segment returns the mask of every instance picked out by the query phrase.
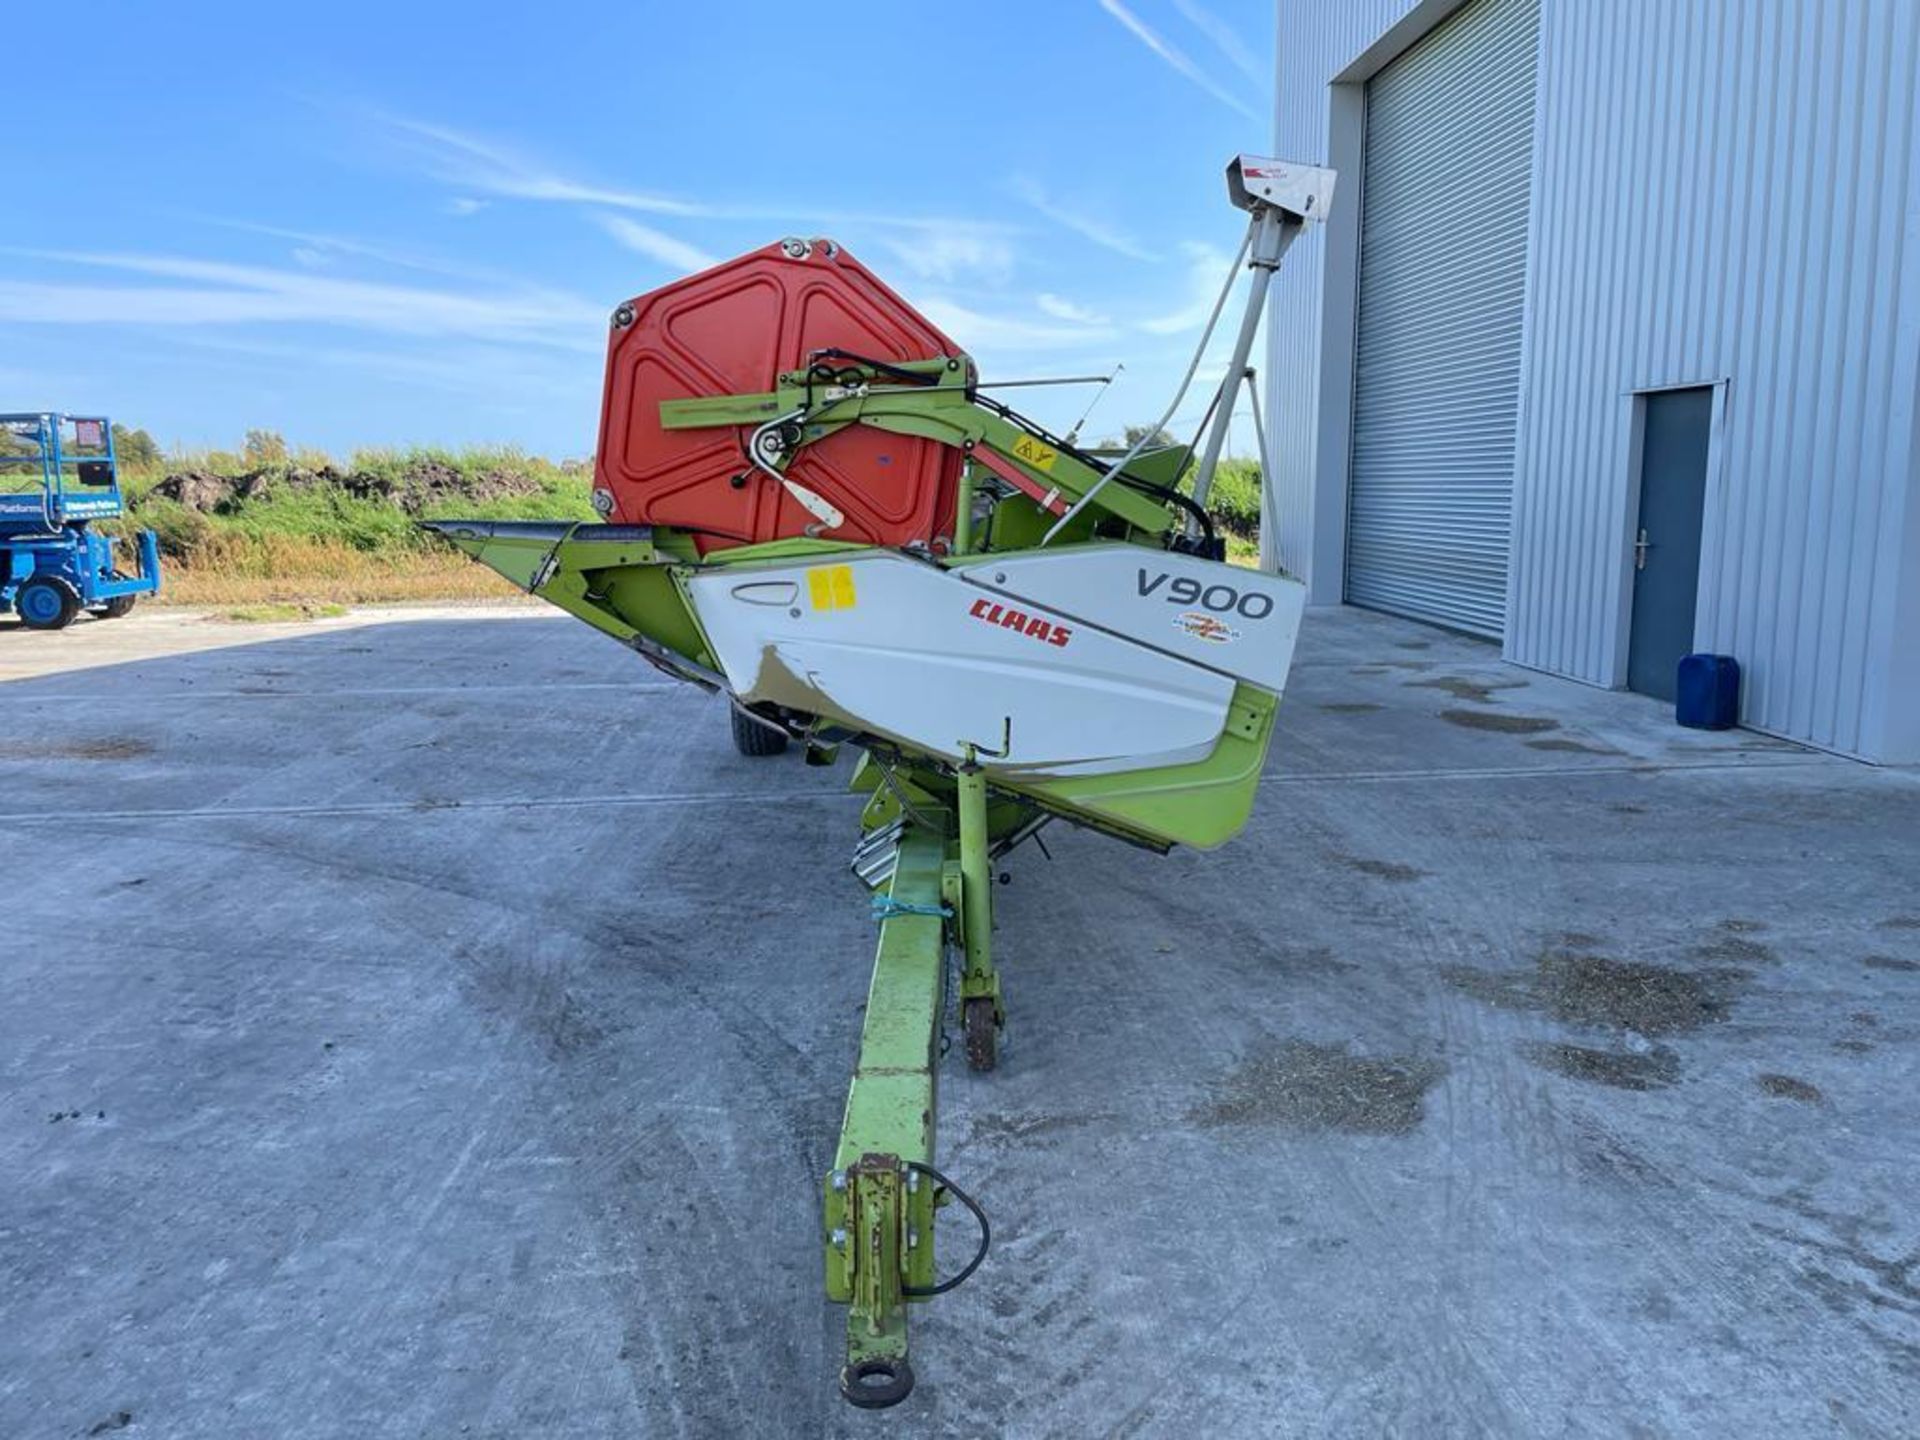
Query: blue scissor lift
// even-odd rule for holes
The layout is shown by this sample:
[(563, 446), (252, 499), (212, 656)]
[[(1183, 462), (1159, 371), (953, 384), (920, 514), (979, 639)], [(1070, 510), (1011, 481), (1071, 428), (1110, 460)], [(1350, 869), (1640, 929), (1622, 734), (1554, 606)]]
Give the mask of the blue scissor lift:
[(0, 615), (13, 610), (30, 629), (62, 629), (84, 609), (112, 619), (127, 614), (138, 596), (159, 591), (160, 569), (156, 537), (149, 531), (135, 537), (139, 562), (136, 574), (122, 574), (115, 561), (116, 538), (93, 529), (93, 522), (123, 514), (111, 426), (106, 418), (44, 413), (0, 413)]

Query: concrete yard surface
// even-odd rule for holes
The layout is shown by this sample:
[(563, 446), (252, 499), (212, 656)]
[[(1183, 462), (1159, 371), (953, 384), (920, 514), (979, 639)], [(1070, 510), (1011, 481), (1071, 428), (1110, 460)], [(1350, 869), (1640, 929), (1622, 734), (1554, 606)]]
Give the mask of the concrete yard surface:
[[(1920, 1409), (1920, 781), (1744, 732), (1683, 732), (1655, 702), (1513, 669), (1482, 644), (1355, 610), (1311, 614), (1253, 824), (1222, 851), (1156, 857), (1059, 825), (1011, 859), (997, 927), (1011, 1023), (1000, 1072), (970, 1076), (955, 1045), (942, 1070), (939, 1161), (993, 1216), (994, 1251), (967, 1286), (915, 1312), (916, 1393), (894, 1412), (852, 1412), (835, 1393), (843, 1313), (821, 1296), (818, 1203), (857, 1039), (875, 931), (846, 861), (857, 827), (846, 773), (734, 755), (721, 702), (667, 681), (579, 623), (540, 610), (369, 612), (307, 625), (234, 626), (154, 611), (43, 636), (0, 625), (0, 978), (0, 1437), (1002, 1436), (1914, 1436)], [(972, 1236), (957, 1207), (940, 1222), (942, 1268), (964, 1261)]]

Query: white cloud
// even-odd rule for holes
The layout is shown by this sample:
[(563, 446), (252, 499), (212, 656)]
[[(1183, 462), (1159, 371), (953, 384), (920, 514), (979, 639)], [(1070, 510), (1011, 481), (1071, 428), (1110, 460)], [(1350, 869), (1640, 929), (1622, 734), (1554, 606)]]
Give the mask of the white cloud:
[(937, 296), (915, 299), (915, 307), (970, 354), (979, 351), (1034, 351), (1063, 349), (1114, 340), (1117, 333), (1112, 327), (1081, 324), (1049, 324), (1022, 316), (990, 315)]
[(1170, 335), (1196, 330), (1205, 324), (1217, 300), (1233, 256), (1204, 243), (1186, 242), (1180, 247), (1188, 258), (1187, 288), (1189, 300), (1177, 310), (1142, 321), (1139, 328), (1151, 334)]
[(274, 360), (276, 367), (296, 374), (304, 368), (335, 369), (382, 376), (403, 384), (469, 395), (487, 393), (524, 399), (536, 389), (545, 398), (564, 403), (595, 392), (599, 381), (598, 364), (563, 351), (531, 351), (521, 346), (504, 346), (458, 340), (423, 347), (401, 346), (382, 348), (296, 344), (231, 336), (215, 332), (187, 332), (173, 342), (212, 355)]
[(452, 201), (456, 213), (467, 214), (487, 202), (476, 197), (578, 206), (605, 229), (608, 210), (711, 222), (753, 222), (781, 233), (819, 234), (827, 227), (862, 233), (922, 278), (948, 283), (965, 275), (999, 282), (1010, 273), (1016, 260), (1009, 240), (1013, 227), (971, 217), (865, 212), (786, 203), (777, 200), (711, 201), (586, 180), (508, 144), (443, 125), (385, 112), (362, 110), (359, 118), (372, 124), (416, 166), (436, 180), (465, 192)]
[(603, 229), (620, 244), (677, 272), (693, 272), (707, 269), (717, 263), (716, 259), (699, 248), (652, 227), (625, 216), (602, 213), (594, 217)]
[(331, 264), (344, 256), (437, 276), (489, 283), (503, 281), (499, 272), (335, 233), (317, 232), (227, 217), (195, 213), (185, 218), (225, 229), (291, 241), (297, 247), (293, 254), (304, 263)]
[(993, 227), (938, 224), (915, 224), (903, 226), (882, 222), (875, 227), (875, 241), (906, 270), (921, 278), (947, 284), (967, 276), (1002, 283), (1011, 273), (1016, 262), (1013, 248), (1003, 234)]
[(469, 196), (456, 196), (449, 200), (446, 207), (447, 211), (454, 216), (464, 218), (477, 213), (488, 206), (489, 202)]
[(1111, 324), (1110, 317), (1052, 293), (1041, 293), (1036, 298), (1036, 304), (1043, 313), (1056, 319), (1080, 325), (1107, 326)]
[(365, 113), (435, 178), (469, 191), (498, 198), (565, 203), (691, 219), (755, 220), (805, 224), (868, 224), (925, 230), (943, 229), (959, 233), (985, 233), (1004, 229), (962, 216), (951, 217), (846, 211), (774, 202), (716, 202), (584, 180), (506, 144), (443, 125), (379, 111)]
[(1104, 221), (1087, 207), (1062, 203), (1051, 196), (1040, 184), (1029, 177), (1017, 176), (1010, 182), (1014, 193), (1033, 209), (1050, 220), (1106, 249), (1137, 260), (1151, 261), (1159, 257), (1118, 228)]
[(384, 113), (374, 117), (441, 180), (489, 195), (529, 200), (571, 202), (685, 217), (708, 214), (706, 207), (667, 196), (619, 187), (602, 186), (580, 181), (553, 170), (511, 148), (447, 126)]
[(1221, 86), (1188, 56), (1161, 36), (1118, 0), (1098, 0), (1102, 9), (1123, 26), (1156, 55), (1177, 72), (1221, 102), (1255, 123), (1266, 123), (1252, 108)]
[(1229, 23), (1194, 0), (1173, 0), (1174, 5), (1188, 22), (1203, 33), (1216, 49), (1264, 93), (1274, 78), (1267, 67)]
[(598, 352), (605, 320), (602, 308), (559, 291), (522, 286), (467, 292), (346, 279), (300, 271), (202, 261), (172, 256), (11, 250), (7, 252), (65, 264), (187, 282), (179, 285), (104, 285), (49, 281), (0, 281), (0, 321), (70, 325), (107, 324), (190, 326), (307, 322), (389, 334), (463, 336)]

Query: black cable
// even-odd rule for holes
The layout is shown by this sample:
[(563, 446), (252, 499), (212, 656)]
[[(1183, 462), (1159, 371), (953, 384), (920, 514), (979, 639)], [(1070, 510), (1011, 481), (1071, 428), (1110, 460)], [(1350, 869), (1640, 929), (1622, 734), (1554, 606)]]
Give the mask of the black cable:
[(829, 384), (838, 382), (837, 374), (829, 365), (815, 361), (806, 371), (803, 408), (803, 419), (812, 413), (814, 406), (814, 387), (817, 381), (824, 381)]
[[(1064, 453), (1092, 469), (1103, 471), (1109, 466), (1102, 459), (1054, 435), (1036, 422), (991, 397), (975, 396), (975, 402), (1026, 430), (1047, 445)], [(1162, 485), (1124, 471), (1113, 478), (1136, 492), (1147, 494), (1183, 509), (1199, 523), (1209, 545), (1216, 541), (1216, 527), (1209, 513), (1189, 496), (1172, 487)]]
[(1086, 464), (1098, 466), (1098, 459), (1089, 455), (1078, 447), (1051, 433), (1037, 422), (1015, 410), (1008, 404), (988, 396), (976, 396), (976, 403), (1026, 430), (1036, 438)]
[[(1200, 525), (1208, 543), (1212, 544), (1216, 538), (1215, 525), (1209, 512), (1186, 494), (1169, 487), (1154, 485), (1149, 482), (1135, 482), (1131, 487), (1160, 497), (1178, 506), (1194, 517)], [(1128, 477), (1118, 477), (1125, 481)]]
[(980, 1226), (980, 1241), (978, 1250), (968, 1264), (951, 1278), (926, 1287), (903, 1285), (902, 1292), (906, 1296), (931, 1297), (950, 1292), (968, 1279), (985, 1259), (990, 1245), (991, 1235), (989, 1222), (982, 1208), (958, 1186), (932, 1166), (907, 1159), (906, 1167), (927, 1177), (937, 1184), (943, 1186), (971, 1211)]
[(1190, 451), (1198, 451), (1203, 437), (1218, 407), (1225, 388), (1223, 380), (1222, 386), (1216, 390), (1195, 431), (1194, 439), (1189, 446)]
[(830, 347), (812, 352), (808, 359), (815, 361), (828, 358), (847, 360), (866, 367), (874, 372), (887, 375), (900, 383), (924, 387), (939, 384), (939, 377), (905, 369), (891, 363), (868, 357), (836, 347)]

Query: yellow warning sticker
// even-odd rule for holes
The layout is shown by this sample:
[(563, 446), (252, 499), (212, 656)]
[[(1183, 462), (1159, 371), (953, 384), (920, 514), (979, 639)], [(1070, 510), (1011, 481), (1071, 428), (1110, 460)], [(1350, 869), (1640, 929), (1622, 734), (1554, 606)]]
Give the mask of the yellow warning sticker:
[(815, 568), (808, 572), (809, 595), (812, 608), (817, 610), (848, 609), (856, 607), (857, 598), (853, 574), (850, 566), (842, 564)]
[(1017, 458), (1029, 465), (1044, 472), (1051, 472), (1059, 455), (1057, 451), (1028, 436), (1023, 435), (1015, 439), (1010, 452)]

